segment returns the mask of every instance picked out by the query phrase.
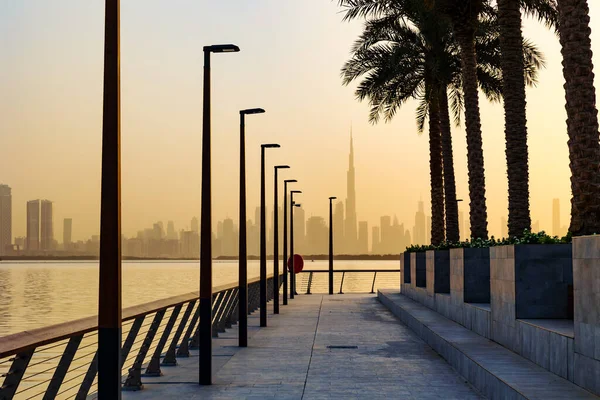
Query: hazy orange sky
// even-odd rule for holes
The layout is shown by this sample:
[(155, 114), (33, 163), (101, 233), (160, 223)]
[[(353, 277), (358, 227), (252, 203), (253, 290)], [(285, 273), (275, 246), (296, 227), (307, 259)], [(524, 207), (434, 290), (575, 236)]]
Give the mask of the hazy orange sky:
[[(202, 1), (192, 0), (123, 0), (122, 5), (122, 109), (123, 233), (129, 236), (159, 220), (173, 220), (178, 230), (189, 226), (191, 217), (200, 215), (200, 149), (202, 93), (202, 45), (231, 42), (241, 46), (241, 53), (213, 56), (213, 219), (238, 216), (238, 109), (263, 106), (268, 113), (247, 118), (248, 213), (252, 218), (259, 201), (260, 142), (279, 142), (282, 148), (269, 151), (268, 164), (287, 163), (293, 167), (280, 176), (299, 179), (300, 198), (309, 215), (327, 216), (329, 195), (345, 199), (349, 130), (353, 126), (356, 158), (357, 218), (377, 225), (381, 215), (395, 215), (411, 229), (419, 197), (429, 203), (428, 137), (416, 135), (413, 103), (408, 103), (391, 124), (368, 125), (368, 105), (354, 100), (354, 87), (342, 87), (339, 71), (361, 29), (361, 23), (342, 23), (336, 0), (306, 0)], [(99, 231), (100, 159), (102, 96), (103, 0), (7, 0), (0, 2), (0, 182), (13, 188), (13, 236), (25, 236), (25, 201), (42, 197), (55, 201), (55, 238), (62, 241), (62, 218), (73, 218), (73, 239), (85, 239)], [(541, 72), (539, 87), (528, 90), (528, 107), (532, 220), (539, 220), (541, 229), (551, 230), (551, 198), (561, 198), (561, 225), (568, 225), (570, 190), (562, 69), (558, 38), (535, 21), (525, 21), (525, 34), (545, 52), (548, 68)], [(490, 233), (500, 234), (500, 218), (507, 215), (507, 189), (502, 105), (482, 102), (482, 118)], [(458, 197), (466, 200), (459, 208), (468, 214), (465, 134), (461, 127), (453, 131)], [(592, 28), (600, 24), (600, 3), (590, 1)], [(272, 204), (272, 168), (268, 168), (268, 204)], [(593, 28), (592, 38), (594, 49), (600, 41), (599, 32)]]

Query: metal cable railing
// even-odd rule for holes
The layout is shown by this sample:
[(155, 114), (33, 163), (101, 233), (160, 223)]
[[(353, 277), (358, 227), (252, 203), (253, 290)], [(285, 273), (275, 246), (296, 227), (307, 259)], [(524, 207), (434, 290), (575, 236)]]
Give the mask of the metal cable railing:
[[(334, 293), (340, 294), (347, 293), (375, 293), (376, 289), (398, 287), (400, 278), (400, 269), (390, 269), (366, 270), (350, 269), (338, 270), (333, 271), (333, 279)], [(304, 270), (296, 276), (296, 291), (299, 293), (311, 294), (312, 293), (328, 293), (329, 287), (329, 270)]]
[[(0, 343), (0, 400), (19, 399), (70, 399), (83, 400), (94, 396), (96, 389), (97, 361), (97, 316), (2, 337)], [(198, 292), (186, 294), (123, 309), (122, 338), (122, 390), (142, 390), (144, 376), (156, 376), (162, 374), (161, 367), (177, 366), (177, 358), (189, 357), (189, 350), (197, 348), (199, 320)], [(213, 296), (213, 337), (223, 332), (238, 320), (238, 286), (232, 284), (215, 288)], [(259, 305), (259, 278), (248, 281), (248, 292), (249, 312), (255, 311)], [(271, 289), (267, 294), (270, 301), (273, 294)], [(273, 280), (270, 276), (268, 283), (272, 288)]]

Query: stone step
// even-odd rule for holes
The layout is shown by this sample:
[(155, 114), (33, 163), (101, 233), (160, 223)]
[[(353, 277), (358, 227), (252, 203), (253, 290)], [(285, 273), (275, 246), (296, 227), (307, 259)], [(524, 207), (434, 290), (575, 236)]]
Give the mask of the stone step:
[(394, 291), (378, 290), (379, 301), (384, 305), (405, 324), (414, 331), (487, 398), (494, 399), (597, 399), (600, 398), (578, 386), (554, 374), (500, 345), (473, 332), (430, 309)]

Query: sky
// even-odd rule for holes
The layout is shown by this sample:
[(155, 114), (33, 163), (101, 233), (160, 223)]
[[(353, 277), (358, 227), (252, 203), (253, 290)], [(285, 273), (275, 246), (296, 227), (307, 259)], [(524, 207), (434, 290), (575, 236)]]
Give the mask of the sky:
[[(336, 0), (223, 0), (123, 0), (121, 17), (122, 147), (122, 196), (123, 234), (130, 236), (157, 221), (174, 221), (177, 230), (189, 228), (191, 218), (200, 214), (202, 89), (202, 47), (207, 44), (236, 43), (242, 52), (212, 56), (213, 220), (238, 217), (239, 141), (239, 109), (263, 106), (268, 113), (247, 118), (247, 161), (248, 215), (252, 218), (260, 197), (260, 143), (277, 142), (282, 148), (268, 151), (267, 165), (289, 164), (292, 168), (279, 176), (297, 180), (306, 215), (328, 216), (328, 196), (345, 199), (350, 130), (354, 137), (358, 220), (377, 226), (381, 215), (395, 215), (411, 229), (419, 198), (429, 207), (429, 159), (427, 135), (417, 135), (414, 101), (406, 104), (391, 123), (368, 124), (368, 104), (356, 101), (353, 86), (341, 86), (340, 68), (350, 55), (350, 46), (361, 32), (362, 22), (344, 23)], [(54, 200), (55, 238), (62, 240), (62, 218), (73, 218), (73, 240), (86, 239), (99, 232), (104, 0), (4, 0), (0, 2), (0, 182), (13, 187), (13, 236), (25, 236), (26, 201), (39, 198)], [(560, 47), (556, 35), (533, 20), (524, 20), (524, 34), (538, 45), (547, 58), (547, 68), (541, 72), (538, 87), (527, 90), (532, 221), (539, 220), (541, 229), (551, 230), (552, 198), (561, 199), (561, 225), (568, 225), (571, 193)], [(501, 217), (507, 218), (507, 186), (502, 104), (481, 101), (489, 231), (499, 236)], [(462, 126), (453, 130), (455, 168), (460, 211), (468, 215), (468, 197), (465, 132)], [(593, 50), (600, 41), (600, 5), (590, 1)], [(272, 204), (272, 168), (268, 168), (267, 204)]]

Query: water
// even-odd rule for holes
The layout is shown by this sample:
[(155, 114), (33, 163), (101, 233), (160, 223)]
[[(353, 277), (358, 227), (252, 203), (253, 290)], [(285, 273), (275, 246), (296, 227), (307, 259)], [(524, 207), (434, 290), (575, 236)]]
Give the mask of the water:
[[(80, 262), (59, 261), (55, 262), (28, 262), (0, 262), (0, 337), (10, 334), (90, 316), (97, 314), (98, 280), (98, 261)], [(129, 261), (123, 263), (122, 299), (123, 307), (127, 307), (190, 292), (197, 291), (199, 287), (199, 261)], [(238, 261), (215, 261), (213, 265), (213, 286), (238, 282)], [(336, 261), (335, 265), (336, 269), (399, 269), (398, 261)], [(370, 291), (373, 274), (354, 274), (353, 278), (347, 277), (343, 289), (348, 287), (355, 291), (359, 288), (363, 291)], [(251, 279), (259, 276), (259, 261), (248, 261), (248, 277)], [(305, 269), (327, 269), (327, 261), (316, 261), (305, 264)], [(299, 290), (304, 276), (309, 274), (299, 274)], [(326, 279), (325, 274), (318, 274), (320, 282)], [(336, 274), (336, 292), (339, 287), (339, 278)], [(268, 263), (268, 271), (272, 272), (272, 263)]]

